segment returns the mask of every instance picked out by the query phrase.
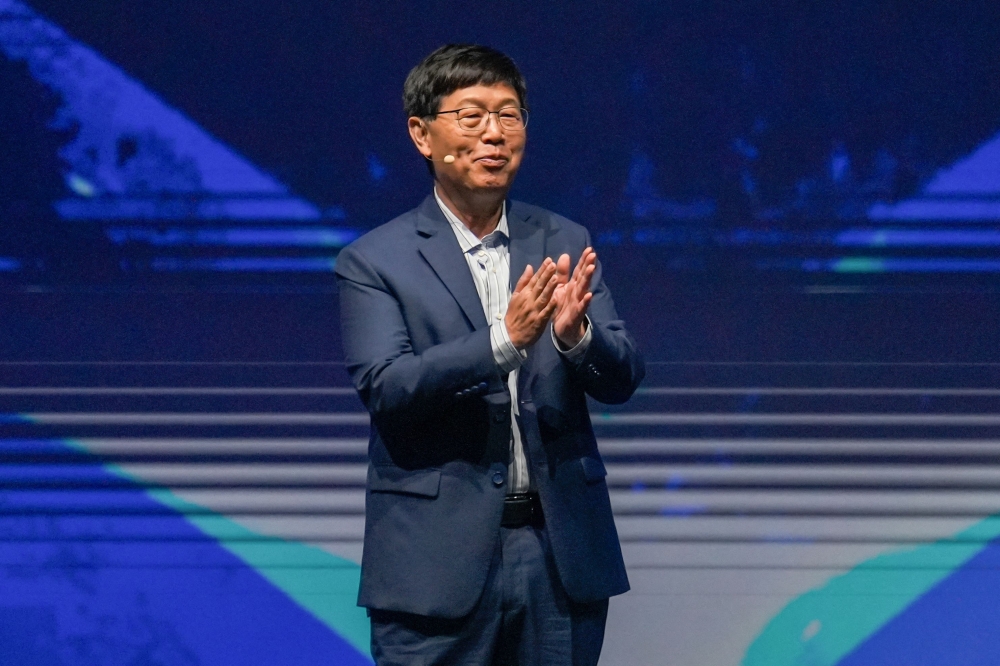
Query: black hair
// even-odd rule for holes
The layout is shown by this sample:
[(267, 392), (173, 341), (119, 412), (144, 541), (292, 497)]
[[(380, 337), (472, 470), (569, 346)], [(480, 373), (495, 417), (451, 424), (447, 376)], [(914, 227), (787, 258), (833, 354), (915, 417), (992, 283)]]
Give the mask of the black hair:
[[(526, 85), (524, 78), (514, 61), (504, 53), (486, 46), (469, 44), (449, 44), (436, 49), (411, 70), (404, 83), (403, 94), (404, 109), (408, 117), (430, 118), (438, 111), (443, 98), (460, 89), (481, 84), (486, 85), (507, 84), (516, 92), (521, 108), (527, 108)], [(433, 162), (428, 159), (427, 164), (431, 177), (435, 175)]]
[(430, 54), (410, 72), (404, 84), (403, 97), (404, 108), (408, 117), (430, 117), (438, 111), (441, 100), (457, 90), (479, 84), (490, 86), (498, 84), (507, 84), (515, 91), (523, 108), (527, 108), (525, 80), (514, 61), (504, 53), (486, 46), (467, 44), (450, 44), (437, 49)]

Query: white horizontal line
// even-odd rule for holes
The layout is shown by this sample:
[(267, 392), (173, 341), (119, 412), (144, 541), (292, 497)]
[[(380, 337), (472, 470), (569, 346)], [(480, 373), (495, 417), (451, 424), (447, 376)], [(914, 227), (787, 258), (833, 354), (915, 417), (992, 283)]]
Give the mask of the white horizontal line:
[(751, 513), (764, 512), (793, 514), (815, 512), (820, 513), (911, 514), (946, 515), (950, 512), (960, 512), (987, 517), (1000, 511), (1000, 494), (975, 491), (916, 491), (894, 490), (833, 491), (819, 490), (673, 490), (611, 491), (610, 495), (613, 508), (616, 512), (659, 512), (688, 511), (692, 513), (713, 512)]
[[(615, 520), (619, 535), (624, 539), (659, 538), (705, 540), (716, 539), (745, 540), (793, 540), (798, 539), (876, 541), (934, 541), (953, 537), (978, 522), (979, 518), (881, 517), (853, 516), (849, 517), (829, 516), (791, 517), (770, 516), (712, 517), (686, 516), (682, 517), (660, 516), (617, 516)], [(988, 530), (983, 530), (983, 539), (993, 539)], [(310, 520), (323, 520), (311, 516)]]
[(960, 396), (1000, 396), (1000, 389), (968, 388), (895, 388), (875, 387), (871, 388), (853, 387), (820, 388), (798, 387), (781, 388), (777, 387), (651, 387), (638, 389), (637, 393), (648, 395), (760, 395), (805, 396)]
[[(699, 543), (632, 543), (621, 544), (626, 567), (704, 567), (746, 569), (758, 567), (786, 569), (815, 568), (850, 568), (885, 552), (885, 546), (875, 543), (842, 544), (770, 543), (709, 544)], [(916, 567), (950, 571), (948, 559), (942, 552), (951, 549), (963, 560), (970, 547), (964, 544), (938, 544), (936, 548), (928, 552), (915, 553), (908, 564), (908, 568)], [(884, 564), (893, 571), (905, 570), (899, 563)]]
[[(918, 486), (959, 488), (988, 486), (1000, 491), (1000, 466), (920, 465), (869, 465), (847, 464), (823, 465), (748, 464), (726, 465), (713, 464), (691, 465), (609, 463), (607, 481), (615, 485), (666, 487), (724, 488), (751, 484), (762, 488), (779, 484), (785, 487), (811, 486), (886, 489)], [(142, 482), (175, 487), (238, 484), (251, 487), (318, 485), (364, 485), (367, 478), (367, 462), (343, 463), (198, 463), (135, 463), (121, 463), (122, 469)], [(89, 478), (74, 468), (54, 469), (36, 465), (32, 467), (33, 474), (22, 473), (10, 479), (28, 482), (44, 480), (45, 484), (87, 482)]]
[(873, 414), (857, 413), (689, 413), (593, 413), (594, 426), (607, 425), (637, 426), (642, 425), (816, 425), (863, 426), (902, 425), (921, 426), (989, 426), (1000, 425), (1000, 414), (928, 414), (882, 413)]
[(0, 361), (0, 366), (5, 365), (15, 366), (19, 365), (32, 366), (116, 366), (120, 367), (141, 366), (218, 366), (222, 367), (263, 366), (344, 366), (346, 362), (338, 361), (217, 361)]
[(37, 424), (59, 425), (223, 425), (369, 425), (370, 421), (368, 413), (364, 412), (352, 413), (243, 413), (237, 412), (225, 413), (173, 412), (87, 412), (67, 413), (45, 412), (43, 413), (27, 413), (19, 415)]
[[(987, 367), (1000, 366), (1000, 362), (863, 362), (823, 361), (647, 361), (646, 366), (698, 366), (731, 367), (757, 366), (766, 367), (805, 366), (879, 367)], [(122, 367), (137, 366), (218, 366), (223, 367), (256, 366), (344, 366), (346, 362), (340, 361), (0, 361), (0, 366), (32, 366), (118, 366)]]
[[(996, 484), (1000, 490), (1000, 461), (995, 466), (931, 465), (879, 465), (835, 464), (831, 465), (741, 464), (732, 465), (704, 464), (693, 465), (617, 463), (607, 463), (608, 482), (616, 484), (644, 484), (662, 486), (669, 483), (717, 485), (762, 484), (776, 483), (809, 485), (892, 486), (923, 484), (950, 486)], [(165, 485), (245, 483), (266, 486), (301, 483), (366, 483), (368, 462), (338, 463), (199, 463), (124, 463), (121, 468), (142, 481)], [(86, 479), (70, 468), (63, 473), (36, 465), (38, 476), (46, 481)]]
[[(699, 515), (717, 513), (742, 515), (765, 514), (794, 516), (804, 514), (892, 516), (897, 515), (921, 515), (939, 517), (954, 515), (988, 517), (1000, 512), (1000, 494), (974, 491), (917, 491), (895, 490), (834, 491), (822, 490), (767, 490), (676, 490), (610, 491), (611, 506), (616, 514), (679, 514)], [(278, 512), (295, 514), (334, 513), (363, 515), (365, 507), (365, 491), (361, 489), (294, 489), (256, 488), (252, 489), (177, 489), (172, 491), (182, 500), (218, 513)], [(48, 490), (42, 493), (32, 490), (7, 489), (8, 505), (23, 510), (78, 510), (127, 511), (136, 507), (134, 489), (101, 489), (82, 493), (74, 489), (62, 491)], [(142, 505), (139, 510), (145, 511), (149, 508)]]
[[(282, 489), (265, 488), (244, 489), (180, 489), (173, 491), (181, 500), (217, 513), (265, 512), (269, 511), (310, 513), (319, 512), (334, 512), (363, 515), (365, 507), (365, 491), (361, 489)], [(6, 489), (7, 505), (3, 508), (44, 509), (78, 510), (95, 509), (110, 511), (120, 509), (128, 514), (128, 509), (138, 507), (140, 511), (149, 511), (149, 506), (136, 504), (134, 488), (90, 490), (84, 493), (74, 489), (38, 491), (34, 490)], [(192, 513), (201, 513), (196, 509)]]
[[(880, 439), (780, 438), (598, 438), (599, 450), (606, 455), (748, 455), (761, 454), (798, 455), (901, 456), (914, 455), (937, 456), (1000, 456), (1000, 439)], [(367, 455), (368, 438), (178, 438), (72, 438), (74, 442), (92, 453), (107, 455), (151, 454), (302, 455), (328, 454), (337, 455)]]
[(863, 362), (823, 361), (647, 361), (646, 366), (705, 366), (728, 367), (754, 366), (773, 367), (794, 366), (816, 366), (871, 367), (983, 367), (999, 366), (1000, 362)]
[[(638, 389), (637, 395), (764, 395), (803, 396), (1000, 396), (1000, 389), (974, 388), (935, 388), (833, 387), (827, 388), (793, 387), (651, 387)], [(81, 395), (85, 396), (116, 395), (263, 395), (357, 395), (353, 387), (0, 387), (0, 395)]]
[(275, 387), (271, 388), (257, 387), (0, 387), (0, 395), (148, 395), (152, 396), (159, 395), (356, 395), (355, 389), (348, 387)]
[[(216, 484), (237, 483), (265, 486), (312, 483), (317, 484), (365, 484), (367, 477), (368, 463), (342, 463), (338, 464), (320, 463), (238, 463), (234, 464), (222, 463), (128, 463), (121, 466), (126, 472), (144, 482), (162, 485)], [(52, 477), (46, 474), (46, 481)]]
[(830, 465), (743, 464), (729, 465), (707, 464), (698, 465), (628, 464), (607, 464), (609, 482), (619, 484), (637, 483), (663, 485), (668, 483), (710, 485), (771, 484), (892, 487), (921, 484), (947, 486), (978, 486), (995, 484), (1000, 491), (1000, 466), (920, 465), (877, 465), (840, 464)]
[[(1000, 426), (1000, 414), (923, 414), (889, 413), (869, 414), (815, 413), (594, 413), (593, 420), (594, 426), (691, 425), (769, 425), (910, 426)], [(345, 413), (330, 412), (322, 413), (236, 412), (221, 413), (194, 412), (37, 412), (18, 415), (37, 424), (66, 425), (370, 425), (369, 416), (367, 412)]]
[(368, 438), (179, 438), (75, 438), (71, 440), (87, 451), (99, 455), (162, 454), (208, 455), (219, 454), (248, 456), (265, 454), (274, 455), (368, 455)]
[(813, 438), (598, 438), (599, 448), (603, 454), (626, 455), (731, 455), (779, 454), (784, 455), (805, 455), (896, 456), (915, 455), (980, 456), (984, 455), (1000, 457), (1000, 439), (849, 439)]

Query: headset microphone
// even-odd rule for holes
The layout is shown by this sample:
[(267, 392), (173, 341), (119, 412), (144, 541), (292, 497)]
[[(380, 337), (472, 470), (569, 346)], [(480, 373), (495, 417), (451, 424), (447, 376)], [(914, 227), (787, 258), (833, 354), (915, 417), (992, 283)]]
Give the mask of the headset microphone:
[(442, 161), (446, 164), (451, 164), (455, 162), (455, 158), (454, 155), (449, 154), (444, 157)]

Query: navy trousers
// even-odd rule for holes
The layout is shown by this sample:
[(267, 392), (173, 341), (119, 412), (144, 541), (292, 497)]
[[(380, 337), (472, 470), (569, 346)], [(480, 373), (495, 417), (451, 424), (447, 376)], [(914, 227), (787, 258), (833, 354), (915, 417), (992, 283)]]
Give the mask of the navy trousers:
[(579, 604), (569, 599), (560, 583), (544, 528), (527, 526), (514, 529), (502, 528), (483, 595), (476, 607), (468, 616), (457, 619), (445, 619), (388, 611), (371, 610), (372, 634), (372, 652), (377, 666), (448, 666), (452, 665), (513, 666), (596, 666), (603, 642), (608, 606), (608, 600)]

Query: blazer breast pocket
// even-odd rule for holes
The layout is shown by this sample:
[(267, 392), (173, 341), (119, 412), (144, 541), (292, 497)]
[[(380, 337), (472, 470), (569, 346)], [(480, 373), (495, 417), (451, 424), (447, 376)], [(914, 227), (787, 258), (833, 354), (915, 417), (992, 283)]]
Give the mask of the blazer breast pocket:
[(370, 466), (368, 474), (367, 485), (370, 492), (379, 492), (400, 494), (431, 498), (436, 498), (439, 493), (441, 474), (439, 469), (404, 470), (397, 467), (385, 466)]

